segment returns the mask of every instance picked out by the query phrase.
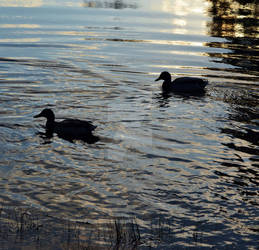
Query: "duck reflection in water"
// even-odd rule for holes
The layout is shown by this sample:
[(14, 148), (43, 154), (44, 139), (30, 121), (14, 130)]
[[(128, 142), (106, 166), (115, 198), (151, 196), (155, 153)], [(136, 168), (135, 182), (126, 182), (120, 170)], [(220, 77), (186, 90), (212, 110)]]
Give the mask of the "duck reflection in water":
[(66, 119), (60, 122), (56, 122), (54, 112), (50, 109), (47, 108), (37, 115), (34, 116), (34, 118), (43, 117), (47, 119), (45, 127), (46, 131), (44, 135), (48, 138), (52, 138), (54, 133), (58, 135), (59, 137), (68, 141), (72, 142), (75, 140), (81, 140), (90, 144), (97, 143), (95, 142), (99, 141), (99, 137), (96, 136), (91, 133), (95, 130), (97, 126), (94, 126), (91, 122), (75, 119)]

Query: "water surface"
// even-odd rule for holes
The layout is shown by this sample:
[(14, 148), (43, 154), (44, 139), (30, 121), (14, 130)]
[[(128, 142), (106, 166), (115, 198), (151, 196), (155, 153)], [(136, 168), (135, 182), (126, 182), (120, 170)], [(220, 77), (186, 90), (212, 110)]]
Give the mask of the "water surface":
[[(256, 3), (242, 5), (242, 1), (176, 1), (59, 1), (0, 1), (0, 146), (1, 150), (0, 163), (0, 202), (2, 206), (31, 206), (60, 218), (97, 223), (117, 217), (135, 218), (146, 238), (142, 239), (142, 247), (149, 246), (166, 248), (203, 247), (256, 249), (258, 241), (258, 165), (258, 21)], [(91, 120), (98, 127), (95, 133), (102, 139), (93, 145), (80, 141), (70, 142), (56, 136), (49, 138), (42, 136), (44, 120), (32, 118), (46, 107), (52, 108), (59, 119), (67, 117)], [(173, 77), (192, 76), (207, 78), (210, 83), (204, 96), (162, 95), (159, 82), (153, 82), (163, 70), (171, 71)], [(150, 223), (158, 219), (163, 222), (165, 227), (170, 227), (173, 236), (160, 241), (150, 238)]]

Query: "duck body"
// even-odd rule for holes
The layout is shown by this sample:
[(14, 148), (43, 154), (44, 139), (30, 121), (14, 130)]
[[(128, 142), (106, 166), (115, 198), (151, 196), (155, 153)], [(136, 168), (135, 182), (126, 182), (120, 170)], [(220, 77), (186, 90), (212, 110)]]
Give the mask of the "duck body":
[(160, 76), (154, 81), (164, 80), (163, 84), (162, 85), (162, 90), (165, 92), (171, 92), (190, 93), (201, 93), (205, 91), (205, 88), (208, 83), (208, 81), (204, 79), (195, 77), (182, 77), (178, 78), (173, 81), (171, 81), (171, 74), (165, 71), (160, 74)]
[(33, 116), (35, 117), (33, 118), (44, 117), (47, 119), (46, 124), (46, 131), (48, 135), (55, 133), (60, 137), (65, 138), (70, 138), (71, 140), (76, 139), (83, 139), (90, 136), (93, 136), (92, 133), (96, 128), (98, 126), (94, 126), (91, 122), (75, 119), (66, 119), (60, 122), (56, 122), (55, 120), (55, 116), (52, 110), (50, 109), (44, 109), (42, 112), (37, 115)]
[(48, 126), (46, 123), (46, 128), (49, 130), (53, 130), (53, 132), (58, 134), (59, 135), (63, 135), (72, 136), (76, 138), (78, 137), (79, 138), (82, 136), (86, 136), (90, 134), (95, 130), (96, 126), (92, 125), (90, 122), (73, 119), (66, 119), (66, 120), (59, 122), (55, 122), (54, 127), (51, 125), (52, 126)]

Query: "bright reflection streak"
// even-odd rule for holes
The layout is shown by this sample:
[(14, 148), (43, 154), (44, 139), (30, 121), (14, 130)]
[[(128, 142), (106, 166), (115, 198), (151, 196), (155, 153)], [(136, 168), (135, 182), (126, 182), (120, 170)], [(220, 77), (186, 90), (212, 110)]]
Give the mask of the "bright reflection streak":
[(189, 14), (196, 13), (203, 13), (204, 11), (206, 6), (207, 6), (204, 1), (198, 0), (184, 0), (186, 1), (178, 0), (163, 0), (161, 6), (161, 10), (165, 12), (172, 13), (178, 16), (185, 16)]
[[(163, 69), (161, 68), (167, 69), (188, 69), (197, 70), (204, 69), (201, 67), (195, 66), (191, 66), (175, 65), (153, 65), (151, 66), (156, 68)], [(158, 73), (153, 73), (156, 74)]]
[(162, 9), (164, 12), (168, 12), (173, 13), (179, 16), (184, 16), (188, 14), (188, 3), (186, 3), (186, 1), (177, 0), (173, 2), (169, 0), (164, 0), (162, 4)]
[(45, 5), (53, 6), (60, 5), (68, 7), (76, 7), (82, 6), (82, 1), (71, 1), (63, 0), (65, 1), (51, 0), (11, 0), (0, 0), (0, 6), (5, 7), (40, 7), (44, 5), (47, 6)]
[(172, 41), (168, 40), (147, 40), (148, 43), (164, 45), (171, 45), (188, 46), (199, 47), (203, 47), (203, 43), (201, 42), (185, 41), (170, 40)]
[(40, 40), (40, 38), (20, 38), (16, 39), (0, 39), (0, 42), (11, 43), (13, 42), (18, 43), (29, 43), (27, 42), (32, 43), (41, 41)]
[(186, 34), (188, 33), (188, 30), (180, 28), (175, 28), (177, 29), (172, 29), (172, 33), (177, 34), (183, 34), (181, 35)]
[(182, 19), (175, 19), (177, 18), (173, 19), (172, 23), (175, 25), (182, 26), (186, 26), (187, 23), (186, 20)]
[(43, 4), (42, 0), (0, 0), (0, 6), (5, 7), (39, 7), (43, 5)]
[(204, 56), (208, 56), (207, 53), (187, 51), (181, 51), (174, 50), (170, 51), (160, 51), (161, 55), (163, 53), (169, 54), (182, 55), (187, 56), (185, 55), (193, 56), (197, 56), (199, 57)]
[(201, 57), (199, 56), (207, 56), (207, 54), (205, 53), (198, 52), (184, 51), (170, 51), (166, 53), (172, 54), (183, 55), (197, 56)]
[[(166, 16), (171, 23), (173, 27), (169, 30), (163, 31), (176, 34), (182, 34), (182, 35), (191, 33), (189, 27), (193, 27), (192, 31), (195, 33), (199, 32), (204, 33), (204, 25), (197, 22), (205, 15), (203, 14), (207, 11), (208, 5), (207, 1), (203, 0), (184, 0), (186, 1), (178, 0), (160, 0), (162, 1), (149, 0), (147, 3), (147, 0), (142, 0), (146, 2), (143, 8), (153, 10), (151, 11), (166, 13)], [(171, 21), (168, 15), (172, 16)], [(191, 19), (190, 16), (194, 16)], [(196, 15), (198, 18), (197, 20)]]
[(22, 28), (31, 29), (35, 29), (40, 27), (40, 25), (32, 24), (0, 24), (0, 27), (3, 28)]
[[(163, 0), (159, 1), (155, 0), (143, 0), (141, 5), (145, 8), (151, 9), (156, 11), (159, 10), (164, 12), (171, 13), (178, 16), (184, 16), (195, 13), (203, 13), (208, 5), (208, 3), (203, 0), (184, 0), (186, 1), (178, 0)], [(53, 6), (60, 5), (68, 7), (78, 7), (83, 5), (83, 1), (78, 1), (66, 0), (62, 1), (56, 0), (6, 0), (0, 0), (0, 6), (5, 7), (38, 7), (46, 5)], [(96, 1), (92, 1), (92, 5)]]

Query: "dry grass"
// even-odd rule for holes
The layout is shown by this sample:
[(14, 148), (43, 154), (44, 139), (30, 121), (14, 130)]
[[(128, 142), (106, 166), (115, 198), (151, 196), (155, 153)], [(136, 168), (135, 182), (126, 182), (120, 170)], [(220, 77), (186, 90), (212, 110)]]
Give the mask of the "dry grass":
[(140, 243), (140, 234), (139, 227), (135, 220), (116, 219), (103, 225), (93, 225), (88, 223), (76, 222), (72, 222), (65, 220), (55, 218), (43, 213), (39, 213), (35, 210), (19, 208), (20, 209), (6, 208), (0, 208), (0, 249), (45, 249), (58, 249), (77, 250), (92, 249), (96, 250), (101, 249), (136, 249)]

